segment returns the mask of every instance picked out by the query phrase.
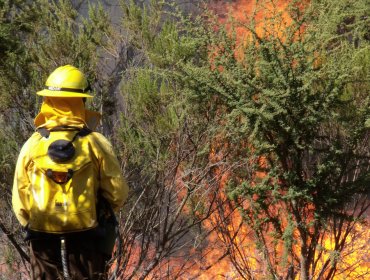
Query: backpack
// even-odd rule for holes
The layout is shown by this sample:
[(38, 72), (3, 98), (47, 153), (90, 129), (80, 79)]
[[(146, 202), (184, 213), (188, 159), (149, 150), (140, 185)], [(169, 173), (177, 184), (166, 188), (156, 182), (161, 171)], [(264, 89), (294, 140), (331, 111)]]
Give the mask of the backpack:
[(56, 127), (49, 130), (42, 128), (37, 130), (41, 137), (31, 152), (31, 162), (29, 168), (31, 168), (30, 189), (30, 209), (29, 230), (51, 233), (64, 233), (81, 231), (96, 227), (97, 225), (96, 208), (96, 197), (98, 186), (98, 171), (95, 157), (90, 150), (89, 137), (91, 130), (85, 127), (81, 129), (77, 127), (64, 126), (62, 127)]

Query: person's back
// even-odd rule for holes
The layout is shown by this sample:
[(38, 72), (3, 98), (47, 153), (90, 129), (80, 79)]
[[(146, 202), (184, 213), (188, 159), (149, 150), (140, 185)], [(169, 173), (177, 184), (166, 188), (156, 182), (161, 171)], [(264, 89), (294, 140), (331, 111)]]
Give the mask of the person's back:
[(23, 146), (18, 159), (13, 188), (13, 209), (20, 223), (28, 230), (31, 248), (31, 262), (33, 279), (56, 279), (56, 275), (62, 278), (63, 266), (62, 268), (61, 241), (66, 242), (69, 271), (63, 271), (75, 279), (103, 279), (105, 261), (111, 257), (95, 249), (100, 239), (104, 238), (99, 230), (96, 206), (99, 198), (106, 200), (114, 210), (118, 210), (127, 198), (128, 188), (122, 176), (119, 163), (108, 140), (101, 134), (93, 131), (99, 119), (99, 114), (86, 110), (84, 104), (84, 98), (92, 97), (86, 93), (88, 84), (83, 74), (75, 67), (67, 65), (58, 68), (50, 75), (46, 83), (47, 89), (37, 93), (45, 97), (39, 114), (35, 119), (36, 131)]

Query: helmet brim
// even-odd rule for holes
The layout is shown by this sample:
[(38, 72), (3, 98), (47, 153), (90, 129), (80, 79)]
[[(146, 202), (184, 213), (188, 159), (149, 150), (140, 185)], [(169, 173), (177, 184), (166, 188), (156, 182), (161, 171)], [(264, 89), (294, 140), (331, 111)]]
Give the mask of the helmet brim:
[(54, 97), (79, 97), (83, 98), (84, 97), (88, 98), (92, 98), (93, 96), (86, 93), (82, 93), (65, 91), (55, 91), (47, 89), (43, 89), (45, 90), (38, 91), (36, 94), (41, 96)]

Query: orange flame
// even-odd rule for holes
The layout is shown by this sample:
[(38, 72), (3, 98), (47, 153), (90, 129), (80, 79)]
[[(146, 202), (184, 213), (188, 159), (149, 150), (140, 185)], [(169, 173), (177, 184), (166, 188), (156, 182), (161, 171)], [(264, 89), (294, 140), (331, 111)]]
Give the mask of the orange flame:
[[(248, 229), (243, 223), (240, 213), (229, 207), (225, 206), (223, 210), (224, 212), (223, 216), (227, 216), (230, 221), (227, 227), (229, 236), (220, 232), (215, 232), (208, 238), (211, 244), (220, 244), (220, 246), (214, 246), (213, 252), (208, 257), (209, 262), (215, 264), (200, 279), (239, 279), (252, 278), (245, 274), (242, 278), (241, 273), (235, 265), (235, 263), (242, 263), (255, 273), (252, 279), (264, 279), (266, 268), (261, 267), (261, 259)], [(248, 23), (255, 20), (256, 35), (263, 37), (271, 35), (284, 41), (284, 29), (289, 27), (292, 20), (286, 10), (290, 1), (281, 1), (269, 2), (265, 5), (263, 10), (256, 10), (256, 0), (240, 0), (230, 4), (225, 4), (221, 1), (217, 1), (212, 7), (215, 12), (220, 14), (220, 22), (227, 25), (226, 20), (225, 10), (231, 13), (232, 17), (237, 21), (241, 23)], [(356, 232), (360, 232), (365, 235), (358, 237), (348, 237), (348, 243), (352, 245), (342, 252), (341, 261), (338, 265), (339, 274), (343, 275), (344, 279), (355, 278), (361, 279), (370, 273), (370, 259), (368, 253), (369, 248), (368, 243), (370, 232), (368, 226), (358, 226)], [(243, 45), (248, 42), (251, 35), (250, 31), (241, 24), (236, 30), (239, 44)], [(324, 253), (322, 259), (328, 259), (328, 255), (335, 253), (332, 240), (325, 236), (323, 249)], [(216, 211), (205, 224), (207, 228), (212, 228), (216, 227), (218, 223), (222, 222)], [(233, 261), (233, 266), (229, 255), (225, 256), (225, 252), (230, 249), (230, 241), (240, 251), (235, 255), (238, 259)], [(222, 47), (213, 47), (210, 53), (210, 61), (212, 62)], [(282, 241), (277, 244), (270, 244), (277, 247), (277, 251), (284, 251)], [(265, 177), (265, 172), (257, 172), (254, 179), (261, 179)], [(227, 179), (227, 174), (223, 174), (220, 186), (222, 190)], [(267, 26), (266, 24), (272, 17), (281, 19)], [(235, 55), (238, 60), (242, 60), (242, 54), (235, 50)], [(282, 210), (277, 207), (270, 207), (272, 212), (278, 213)], [(266, 165), (265, 159), (261, 158), (259, 163), (262, 167)], [(299, 8), (302, 10), (307, 1), (301, 1)], [(225, 201), (225, 193), (220, 193), (220, 200)], [(288, 223), (282, 214), (281, 221), (284, 225)], [(221, 72), (225, 70), (222, 66), (218, 66), (217, 70)], [(319, 261), (317, 272), (324, 264)], [(210, 156), (214, 158), (218, 156), (213, 151)], [(293, 246), (293, 250), (299, 251), (298, 246)], [(255, 257), (249, 257), (254, 254), (250, 252), (255, 252)], [(298, 238), (298, 233), (292, 234)], [(302, 26), (299, 32), (304, 31)], [(232, 239), (228, 238), (231, 234)]]
[[(218, 204), (212, 214), (203, 224), (205, 228), (210, 229), (210, 235), (206, 238), (207, 246), (191, 250), (188, 254), (194, 256), (193, 261), (186, 265), (183, 257), (167, 259), (160, 264), (158, 269), (147, 279), (168, 279), (169, 270), (175, 279), (198, 279), (202, 280), (227, 279), (264, 279), (268, 269), (263, 265), (263, 259), (254, 240), (252, 231), (246, 226), (240, 213), (228, 200), (225, 189), (225, 185), (229, 177), (228, 171), (218, 167), (213, 171), (219, 183)], [(229, 11), (235, 20), (241, 23), (248, 23), (255, 20), (256, 32), (258, 36), (268, 36), (272, 34), (284, 40), (283, 30), (288, 27), (292, 20), (286, 10), (290, 1), (275, 1), (275, 5), (269, 2), (261, 9), (257, 9), (256, 0), (240, 0), (227, 5), (224, 1), (215, 1), (211, 7), (216, 13), (220, 14), (220, 22), (227, 25), (225, 11)], [(346, 251), (338, 269), (343, 272), (343, 279), (354, 279), (370, 273), (370, 262), (367, 243), (370, 238), (370, 232), (367, 226), (358, 226), (356, 232), (366, 234), (362, 236), (349, 236), (352, 245)], [(319, 270), (327, 256), (334, 253), (333, 242), (327, 237), (323, 244), (323, 252), (322, 258), (317, 265)], [(250, 31), (241, 24), (237, 29), (238, 41), (242, 45), (249, 41)], [(209, 157), (210, 162), (218, 162), (223, 156), (216, 151), (227, 149), (226, 147), (212, 147)], [(276, 213), (282, 213), (280, 222), (284, 225), (288, 224), (287, 218), (282, 211), (282, 205), (270, 206), (269, 211)], [(284, 246), (282, 241), (275, 242), (272, 238), (265, 242), (277, 251), (284, 252)], [(276, 16), (280, 17), (280, 21), (266, 27), (266, 19)], [(212, 47), (210, 51), (210, 62), (217, 56), (220, 47)], [(254, 174), (254, 180), (263, 179), (267, 174), (261, 171)], [(186, 194), (186, 189), (181, 186), (178, 195), (179, 202)], [(261, 167), (266, 167), (266, 161), (263, 157), (258, 162)], [(236, 58), (242, 59), (242, 54), (235, 51)], [(182, 186), (180, 173), (176, 185)], [(297, 245), (293, 245), (293, 250), (300, 251)], [(190, 213), (191, 209), (185, 207), (183, 211)], [(218, 71), (223, 71), (223, 66), (218, 66)], [(357, 262), (363, 260), (366, 255), (368, 259), (363, 262)], [(200, 250), (202, 257), (197, 259)], [(292, 232), (294, 236), (298, 237), (298, 233)], [(244, 206), (248, 207), (248, 202), (244, 202)], [(245, 267), (250, 271), (241, 271)], [(352, 266), (352, 270), (348, 270)]]

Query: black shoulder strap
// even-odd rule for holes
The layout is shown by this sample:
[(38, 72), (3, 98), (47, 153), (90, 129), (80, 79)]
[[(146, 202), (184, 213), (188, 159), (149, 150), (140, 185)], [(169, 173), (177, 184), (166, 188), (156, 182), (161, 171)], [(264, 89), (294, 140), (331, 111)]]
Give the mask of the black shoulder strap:
[(92, 132), (92, 130), (85, 126), (77, 133), (80, 137), (82, 137), (86, 136)]
[(51, 131), (61, 131), (78, 130), (78, 132), (74, 137), (71, 142), (73, 142), (77, 136), (82, 137), (86, 136), (92, 132), (88, 127), (84, 126), (83, 128), (73, 127), (64, 126), (62, 127), (56, 127), (49, 130), (43, 127), (37, 129), (37, 130), (42, 137), (47, 138), (49, 137)]
[(70, 142), (73, 142), (76, 138), (77, 136), (82, 137), (86, 136), (92, 132), (89, 128), (85, 127), (83, 127), (83, 128), (79, 130), (79, 133), (78, 131)]
[(38, 128), (37, 130), (42, 137), (47, 138), (49, 137), (50, 133), (51, 132), (47, 129), (43, 127), (42, 128)]

